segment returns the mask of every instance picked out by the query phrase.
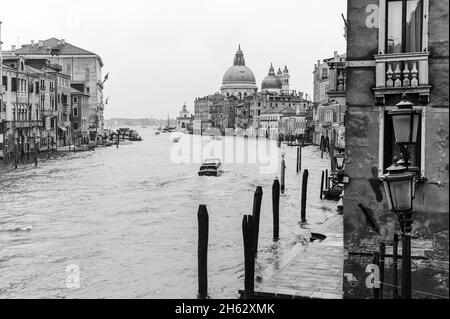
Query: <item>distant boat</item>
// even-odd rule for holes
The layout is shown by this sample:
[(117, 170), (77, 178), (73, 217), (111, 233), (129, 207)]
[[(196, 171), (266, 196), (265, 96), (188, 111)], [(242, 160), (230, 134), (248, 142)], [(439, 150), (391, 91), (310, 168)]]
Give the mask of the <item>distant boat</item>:
[(156, 131), (155, 134), (156, 135), (160, 135), (162, 133), (160, 131)]
[(199, 176), (210, 176), (219, 177), (222, 172), (220, 169), (222, 164), (221, 163), (220, 159), (206, 159), (200, 168), (199, 172), (198, 173)]
[(172, 138), (172, 142), (177, 143), (180, 141), (180, 137), (177, 136)]

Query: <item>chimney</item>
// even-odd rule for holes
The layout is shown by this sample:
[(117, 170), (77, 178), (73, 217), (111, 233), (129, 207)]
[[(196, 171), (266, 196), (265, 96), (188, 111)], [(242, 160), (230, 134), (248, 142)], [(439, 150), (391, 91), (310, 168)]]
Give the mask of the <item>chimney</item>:
[(34, 40), (31, 40), (31, 45), (34, 45)]
[(334, 60), (337, 61), (338, 61), (338, 52), (336, 51), (334, 51)]
[(44, 41), (43, 40), (39, 40), (39, 47), (43, 47), (44, 43)]
[(318, 64), (318, 67), (320, 67), (320, 60), (317, 60)]
[(16, 46), (14, 45), (11, 46), (11, 51), (15, 51), (16, 50)]
[(61, 39), (61, 44), (64, 45), (66, 44), (65, 39)]

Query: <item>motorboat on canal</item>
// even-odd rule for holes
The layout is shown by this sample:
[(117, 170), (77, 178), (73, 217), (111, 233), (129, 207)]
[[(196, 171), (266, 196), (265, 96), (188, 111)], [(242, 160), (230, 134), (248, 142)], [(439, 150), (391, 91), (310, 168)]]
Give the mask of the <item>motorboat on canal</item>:
[(216, 177), (220, 176), (222, 172), (220, 169), (222, 165), (221, 160), (219, 159), (208, 159), (203, 162), (203, 163), (198, 173), (199, 176), (212, 176)]

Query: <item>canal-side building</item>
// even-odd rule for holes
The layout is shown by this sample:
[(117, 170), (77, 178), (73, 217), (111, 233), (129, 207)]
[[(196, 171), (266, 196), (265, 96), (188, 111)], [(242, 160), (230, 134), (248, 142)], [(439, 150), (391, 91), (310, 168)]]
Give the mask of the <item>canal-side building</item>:
[[(288, 106), (280, 106), (276, 108), (265, 112), (261, 116), (260, 122), (261, 126), (259, 130), (259, 136), (268, 138), (273, 139), (278, 139), (280, 132), (280, 126), (282, 122), (282, 118), (286, 118), (287, 121), (289, 118), (296, 117), (297, 114), (293, 108)], [(287, 127), (287, 125), (284, 126)]]
[[(345, 298), (371, 298), (373, 290), (365, 284), (370, 273), (366, 273), (367, 266), (372, 263), (373, 252), (379, 252), (380, 242), (385, 243), (387, 248), (383, 291), (385, 298), (393, 298), (392, 249), (394, 234), (399, 233), (399, 221), (388, 205), (387, 195), (380, 178), (400, 155), (399, 149), (395, 142), (392, 117), (389, 112), (396, 109), (396, 105), (406, 99), (420, 116), (417, 125), (417, 140), (410, 146), (411, 166), (417, 167), (419, 177), (413, 207), (412, 242), (412, 280), (413, 298), (448, 298), (449, 294), (449, 255), (449, 84), (449, 30), (448, 26), (449, 10), (448, 1), (432, 1), (426, 0), (408, 1), (361, 0), (348, 2), (346, 85), (346, 158), (345, 172), (350, 182), (345, 186), (344, 207), (344, 243), (345, 247), (344, 290)], [(401, 286), (400, 273), (397, 286)], [(401, 259), (397, 268), (402, 269)]]
[(179, 115), (176, 120), (177, 122), (177, 128), (178, 130), (187, 129), (191, 129), (192, 123), (191, 115), (189, 111), (187, 109), (186, 103), (185, 103), (182, 108), (182, 109), (179, 114)]
[[(310, 100), (304, 97), (304, 93), (290, 89), (290, 80), (291, 76), (287, 65), (283, 70), (279, 67), (277, 73), (271, 63), (268, 74), (261, 83), (261, 91), (259, 92), (253, 72), (246, 65), (243, 52), (239, 46), (234, 59), (233, 66), (226, 71), (223, 79), (221, 88), (219, 93), (201, 98), (197, 98), (194, 102), (194, 134), (199, 134), (206, 129), (213, 128), (219, 129), (223, 134), (230, 135), (264, 136), (268, 134), (272, 136), (278, 135), (278, 123), (269, 127), (268, 123), (272, 121), (273, 116), (266, 115), (262, 120), (262, 114), (272, 113), (277, 110), (288, 108), (292, 108), (294, 113), (309, 114), (313, 104)], [(311, 121), (313, 116), (307, 116), (307, 120)]]
[(315, 123), (313, 140), (315, 144), (320, 144), (322, 139), (328, 139), (329, 142), (336, 146), (345, 147), (345, 130), (344, 121), (346, 109), (345, 96), (345, 79), (346, 75), (345, 71), (346, 55), (340, 55), (335, 50), (333, 58), (329, 58), (322, 61), (319, 60), (314, 69), (314, 101), (316, 104), (314, 118)]
[(34, 68), (46, 73), (53, 78), (54, 86), (52, 82), (50, 88), (50, 92), (54, 93), (55, 98), (54, 99), (55, 109), (58, 113), (56, 121), (57, 131), (57, 146), (67, 146), (73, 142), (73, 134), (70, 113), (71, 115), (70, 92), (71, 79), (69, 75), (62, 72), (62, 67), (57, 64), (51, 64), (49, 60), (45, 59), (26, 59), (24, 62)]
[(215, 127), (216, 124), (217, 126), (220, 109), (220, 105), (224, 100), (224, 96), (219, 93), (214, 93), (216, 94), (206, 96), (201, 98), (197, 98), (194, 102), (194, 117), (193, 126), (194, 134), (201, 134), (207, 129)]
[(72, 122), (71, 121), (73, 136), (73, 140), (76, 145), (85, 144), (89, 143), (89, 95), (84, 92), (72, 87), (70, 89), (71, 114)]
[(55, 94), (57, 66), (51, 65), (46, 61), (49, 67), (41, 69), (35, 68), (27, 64), (27, 60), (21, 56), (11, 57), (13, 56), (3, 57), (2, 73), (3, 93), (2, 121), (3, 145), (3, 153), (8, 156), (12, 156), (13, 151), (21, 156), (37, 143), (38, 147), (45, 147), (49, 146), (53, 148), (57, 147), (58, 135), (58, 119), (59, 113), (56, 106), (56, 96)]
[(11, 51), (5, 53), (5, 55), (13, 55), (18, 54), (24, 56), (28, 59), (45, 59), (49, 60), (51, 64), (59, 64), (62, 68), (62, 73), (70, 76), (71, 83), (83, 84), (86, 88), (86, 92), (89, 96), (90, 122), (90, 127), (91, 137), (94, 137), (97, 133), (101, 135), (104, 127), (104, 118), (103, 113), (105, 105), (104, 104), (103, 93), (104, 83), (108, 77), (103, 78), (102, 74), (103, 62), (99, 55), (90, 51), (75, 46), (65, 41), (65, 39), (50, 38), (46, 40), (33, 41), (28, 44), (24, 44), (19, 48), (13, 47)]

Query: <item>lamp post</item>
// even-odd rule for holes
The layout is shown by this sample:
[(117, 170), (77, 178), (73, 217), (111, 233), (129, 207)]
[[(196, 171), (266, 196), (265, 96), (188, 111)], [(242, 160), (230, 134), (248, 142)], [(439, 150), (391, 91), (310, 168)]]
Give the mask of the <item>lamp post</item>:
[(407, 170), (407, 167), (397, 164), (395, 164), (387, 169), (388, 173), (382, 177), (390, 209), (392, 211), (397, 215), (401, 229), (402, 241), (402, 299), (411, 299), (411, 236), (413, 219), (412, 218), (413, 201), (415, 194), (416, 174)]
[(396, 143), (401, 147), (402, 159), (387, 169), (387, 173), (382, 177), (390, 210), (394, 212), (398, 218), (401, 230), (402, 240), (402, 299), (411, 299), (411, 237), (413, 218), (412, 219), (413, 201), (415, 197), (416, 185), (418, 178), (417, 169), (410, 166), (410, 156), (408, 146), (413, 145), (417, 143), (418, 130), (420, 117), (420, 113), (413, 109), (413, 104), (406, 100), (406, 95), (404, 94), (401, 102), (396, 105), (396, 109), (392, 110), (388, 114), (392, 116), (394, 130)]

